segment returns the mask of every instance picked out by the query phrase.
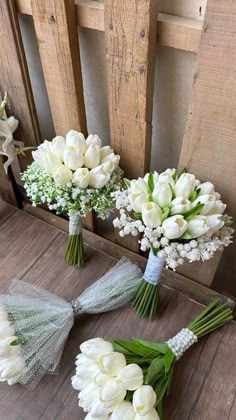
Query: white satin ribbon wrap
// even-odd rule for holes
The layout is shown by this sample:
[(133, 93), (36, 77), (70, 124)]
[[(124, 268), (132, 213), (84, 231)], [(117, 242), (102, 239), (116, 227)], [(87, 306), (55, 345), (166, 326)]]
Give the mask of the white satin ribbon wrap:
[(80, 235), (80, 234), (82, 230), (82, 221), (81, 216), (76, 213), (73, 213), (69, 215), (69, 234), (72, 235)]
[(132, 300), (142, 280), (142, 272), (136, 265), (131, 263), (128, 259), (122, 258), (113, 268), (100, 279), (83, 292), (81, 296), (72, 302), (69, 303), (44, 289), (17, 279), (12, 280), (9, 289), (8, 294), (0, 295), (0, 305), (7, 311), (15, 329), (16, 336), (24, 340), (21, 347), (22, 356), (26, 364), (26, 371), (19, 382), (33, 389), (45, 374), (53, 374), (57, 373), (62, 353), (69, 333), (74, 323), (74, 317), (84, 313), (98, 313), (116, 309), (126, 304)]
[(147, 264), (143, 278), (144, 278), (144, 280), (148, 282), (155, 286), (159, 284), (162, 271), (165, 264), (165, 260), (157, 256), (156, 256), (150, 251)]

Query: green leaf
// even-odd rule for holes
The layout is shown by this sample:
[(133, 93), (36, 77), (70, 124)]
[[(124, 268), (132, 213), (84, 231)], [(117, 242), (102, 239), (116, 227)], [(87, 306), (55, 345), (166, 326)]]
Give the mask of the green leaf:
[(149, 192), (152, 193), (154, 189), (154, 178), (152, 173), (150, 173), (148, 177), (148, 184)]
[(175, 181), (177, 177), (177, 171), (175, 168), (174, 171), (172, 175), (173, 180)]
[(137, 343), (142, 344), (144, 346), (160, 352), (161, 353), (165, 354), (169, 348), (167, 344), (165, 343), (156, 343), (151, 341), (135, 338), (132, 340)]
[(154, 387), (155, 393), (156, 391), (157, 397), (156, 406), (158, 406), (159, 402), (162, 400), (165, 395), (167, 389), (168, 383), (169, 375), (164, 375), (157, 385), (157, 386)]
[(131, 184), (131, 181), (129, 179), (125, 178), (123, 178), (123, 180), (127, 188), (129, 188)]
[(189, 199), (192, 203), (195, 199), (196, 201), (196, 199), (199, 194), (201, 190), (201, 188), (196, 187), (194, 191), (192, 193), (189, 198)]
[(191, 240), (192, 238), (192, 237), (188, 231), (184, 231), (186, 232), (180, 237), (180, 240)]
[(134, 212), (133, 215), (134, 219), (138, 220), (142, 220), (142, 214), (137, 212)]
[(122, 340), (117, 340), (114, 342), (117, 346), (117, 344), (125, 349), (125, 351), (136, 354), (137, 355), (144, 356), (148, 356), (151, 352), (150, 353), (150, 348), (148, 348), (140, 343), (139, 343), (135, 341), (129, 342)]
[(189, 211), (182, 214), (187, 221), (191, 220), (192, 218), (200, 213), (204, 206), (204, 204), (202, 203), (198, 203), (195, 207), (190, 210)]
[(17, 346), (18, 344), (18, 340), (15, 340), (11, 342), (10, 345), (11, 346)]
[(159, 376), (164, 373), (164, 360), (163, 356), (159, 356), (153, 360), (148, 369), (147, 378), (147, 383), (151, 385), (153, 385), (158, 376)]
[(165, 207), (164, 206), (163, 211), (161, 218), (161, 222), (162, 222), (168, 217), (170, 212), (170, 208), (169, 207)]
[(182, 174), (187, 173), (187, 169), (185, 168), (181, 169), (183, 170), (178, 171), (178, 179)]
[(123, 340), (116, 340), (112, 342), (112, 344), (116, 352), (117, 351), (123, 353), (125, 355), (135, 355), (134, 353), (129, 350), (130, 349), (126, 347), (126, 342), (123, 342)]
[(156, 408), (157, 410), (157, 412), (159, 416), (160, 420), (163, 420), (163, 400), (164, 399), (160, 400)]
[(172, 199), (176, 198), (175, 197), (175, 193), (172, 185), (169, 183), (170, 188), (172, 193)]
[(168, 349), (166, 353), (165, 354), (164, 359), (165, 373), (168, 374), (175, 360), (175, 356), (173, 352), (172, 353), (171, 349)]
[(166, 395), (168, 396), (170, 392), (172, 383), (173, 376), (174, 370), (174, 365), (173, 365), (169, 373), (169, 376), (167, 386)]

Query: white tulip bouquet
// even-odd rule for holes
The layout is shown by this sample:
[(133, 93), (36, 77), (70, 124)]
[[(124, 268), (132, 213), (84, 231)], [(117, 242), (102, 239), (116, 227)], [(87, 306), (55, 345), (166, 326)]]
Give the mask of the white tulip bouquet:
[(157, 343), (135, 338), (130, 342), (122, 340), (117, 340), (110, 342), (97, 338), (89, 340), (81, 344), (80, 348), (81, 352), (76, 359), (76, 374), (72, 378), (72, 387), (79, 391), (79, 405), (87, 414), (85, 420), (163, 420), (163, 401), (170, 391), (175, 362), (200, 338), (213, 331), (232, 319), (232, 310), (214, 300), (187, 328), (182, 329), (176, 336), (164, 343)]
[(110, 146), (101, 147), (102, 145), (101, 139), (96, 135), (90, 134), (86, 140), (83, 134), (70, 129), (65, 138), (58, 136), (51, 141), (46, 140), (32, 153), (34, 161), (22, 175), (25, 185), (26, 192), (31, 201), (33, 206), (46, 204), (50, 210), (54, 210), (57, 214), (66, 213), (69, 218), (69, 235), (65, 257), (65, 261), (70, 264), (79, 266), (84, 263), (84, 254), (82, 232), (82, 223), (81, 218), (93, 210), (103, 219), (107, 217), (109, 213), (114, 207), (114, 199), (112, 194), (122, 186), (123, 171), (118, 167), (119, 163), (120, 157), (114, 153)]
[(18, 382), (33, 389), (45, 374), (54, 374), (58, 372), (61, 356), (69, 333), (74, 323), (74, 319), (83, 314), (96, 314), (116, 309), (130, 302), (134, 296), (142, 278), (141, 270), (124, 257), (106, 274), (86, 290), (75, 300), (68, 302), (47, 291), (36, 286), (17, 279), (12, 280), (8, 293), (0, 296), (0, 382), (7, 382), (10, 386)]
[(164, 172), (159, 174), (155, 172), (146, 174), (144, 178), (139, 178), (135, 180), (124, 180), (128, 188), (113, 193), (116, 199), (116, 208), (120, 211), (120, 215), (113, 222), (114, 226), (120, 229), (120, 237), (130, 234), (138, 237), (143, 236), (139, 241), (141, 250), (146, 251), (150, 249), (148, 262), (144, 277), (133, 303), (134, 307), (141, 316), (147, 316), (151, 319), (155, 318), (158, 310), (159, 302), (159, 285), (161, 273), (164, 266), (173, 270), (185, 262), (206, 261), (213, 257), (215, 252), (222, 249), (230, 244), (233, 231), (229, 226), (232, 222), (229, 216), (223, 214), (227, 205), (221, 201), (219, 192), (215, 192), (214, 185), (210, 182), (202, 183), (185, 170), (179, 173), (176, 169), (168, 169)]

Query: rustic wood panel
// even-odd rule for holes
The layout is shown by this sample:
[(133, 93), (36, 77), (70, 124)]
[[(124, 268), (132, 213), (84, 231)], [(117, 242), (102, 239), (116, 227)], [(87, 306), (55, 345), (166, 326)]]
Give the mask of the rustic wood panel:
[[(191, 19), (159, 13), (157, 26), (158, 40), (159, 43), (166, 46), (193, 52), (197, 52), (201, 33), (202, 21), (198, 21)], [(78, 19), (78, 23), (81, 27), (104, 31), (104, 4), (102, 1), (84, 0), (75, 0)], [(32, 15), (31, 0), (15, 0), (19, 12), (22, 13)]]
[(11, 170), (10, 171), (10, 167), (8, 171), (8, 175), (6, 175), (3, 165), (4, 161), (2, 157), (1, 155), (0, 160), (0, 197), (5, 201), (16, 206), (17, 208), (19, 205), (19, 201), (17, 198), (17, 194), (15, 182), (14, 177)]
[[(135, 330), (135, 335), (148, 339), (162, 341), (173, 335), (182, 327), (188, 324), (202, 309), (201, 305), (172, 289), (161, 288), (162, 306), (158, 324), (138, 317), (131, 307), (98, 316), (82, 316), (76, 323), (69, 337), (63, 356), (59, 376), (46, 376), (35, 390), (31, 392), (18, 385), (11, 387), (1, 383), (0, 420), (45, 420), (84, 419), (85, 415), (78, 406), (77, 392), (72, 389), (70, 379), (75, 370), (74, 361), (81, 342), (95, 336), (124, 338), (129, 339)], [(165, 419), (198, 420), (218, 420), (222, 419), (233, 420), (236, 408), (235, 395), (236, 358), (234, 358), (236, 342), (236, 322), (232, 322), (225, 327), (210, 336), (203, 339), (185, 354), (182, 360), (178, 362), (174, 376), (174, 387), (165, 405)], [(69, 299), (73, 298), (104, 273), (114, 263), (114, 259), (89, 247), (86, 249), (90, 256), (90, 264), (80, 270), (64, 264), (63, 255), (66, 235), (51, 227), (47, 226), (47, 239), (45, 240), (45, 224), (35, 219), (24, 212), (17, 210), (11, 219), (7, 220), (3, 225), (4, 231), (4, 240), (13, 244), (15, 257), (20, 252), (20, 258), (24, 258), (19, 240), (12, 241), (12, 231), (16, 232), (18, 237), (22, 236), (25, 228), (24, 243), (24, 248), (33, 250), (28, 258), (31, 262), (31, 266), (19, 267), (19, 276), (25, 280), (46, 288), (62, 297)], [(7, 283), (14, 274), (11, 266), (4, 260), (1, 265), (4, 271), (8, 270)], [(27, 232), (26, 226), (31, 226), (31, 233)], [(6, 286), (6, 281), (0, 287), (3, 291)], [(54, 239), (49, 244), (48, 239), (54, 235)], [(44, 232), (44, 236), (38, 236), (39, 231)], [(32, 241), (36, 236), (38, 245)], [(38, 246), (42, 252), (38, 256)], [(173, 316), (173, 310), (179, 315)], [(48, 247), (44, 248), (47, 240)]]
[[(185, 166), (203, 180), (211, 180), (215, 185), (217, 190), (222, 193), (222, 198), (228, 205), (228, 213), (236, 217), (236, 195), (232, 193), (232, 188), (236, 183), (236, 168), (235, 161), (236, 157), (235, 140), (236, 123), (235, 112), (236, 81), (235, 77), (236, 65), (236, 34), (235, 30), (236, 20), (236, 4), (232, 2), (230, 8), (227, 0), (208, 0), (202, 35), (200, 43), (196, 70), (194, 79), (192, 96), (187, 121), (187, 125), (180, 157), (180, 167)], [(210, 285), (214, 276), (218, 262), (217, 258), (209, 263), (209, 269), (205, 271), (205, 263), (201, 264), (202, 268), (198, 272), (198, 281)], [(180, 272), (185, 274), (185, 266)]]
[(116, 152), (121, 155), (121, 165), (124, 169), (127, 177), (134, 178), (141, 176), (149, 169), (151, 144), (153, 95), (156, 37), (157, 2), (153, 0), (147, 0), (140, 2), (125, 0), (121, 2), (109, 0), (104, 1), (105, 22), (106, 57), (109, 97), (110, 135), (110, 141)]
[(0, 199), (0, 224), (4, 223), (7, 218), (11, 217), (11, 216), (16, 210), (15, 206), (9, 205), (9, 204), (5, 202)]
[(72, 128), (81, 131), (86, 134), (87, 131), (84, 102), (78, 38), (75, 5), (73, 0), (59, 0), (55, 1), (45, 0), (40, 1), (32, 0), (31, 5), (42, 65), (55, 129), (58, 135), (63, 135)]

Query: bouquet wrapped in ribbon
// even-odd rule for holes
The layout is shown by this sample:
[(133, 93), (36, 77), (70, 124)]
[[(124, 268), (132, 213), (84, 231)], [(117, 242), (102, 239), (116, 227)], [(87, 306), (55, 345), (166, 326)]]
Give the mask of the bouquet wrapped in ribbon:
[(128, 188), (115, 192), (116, 208), (120, 211), (120, 215), (113, 222), (118, 229), (121, 237), (130, 234), (139, 238), (141, 251), (150, 250), (147, 267), (141, 284), (133, 303), (134, 307), (141, 316), (147, 316), (151, 319), (155, 318), (158, 310), (159, 302), (159, 286), (160, 278), (163, 267), (174, 270), (185, 262), (206, 261), (213, 257), (215, 252), (222, 249), (230, 244), (233, 231), (229, 226), (232, 222), (230, 217), (223, 214), (227, 205), (220, 200), (220, 194), (216, 192), (213, 184), (209, 182), (202, 183), (191, 174), (185, 171), (179, 172), (175, 169), (168, 169), (164, 172), (159, 174), (155, 172), (146, 174), (144, 178), (139, 178), (135, 180), (124, 180)]
[(65, 257), (65, 261), (70, 264), (79, 266), (84, 263), (84, 254), (82, 234), (82, 217), (94, 210), (103, 220), (107, 217), (109, 213), (114, 207), (114, 199), (112, 195), (116, 190), (122, 186), (122, 181), (123, 173), (119, 166), (120, 157), (114, 153), (110, 146), (101, 147), (102, 145), (101, 139), (96, 135), (90, 134), (86, 140), (83, 134), (70, 129), (65, 138), (58, 136), (51, 141), (46, 140), (32, 153), (34, 161), (22, 175), (25, 185), (26, 192), (31, 201), (33, 206), (45, 204), (57, 214), (67, 214), (69, 218), (69, 235)]
[(187, 328), (182, 329), (176, 336), (163, 343), (157, 343), (135, 338), (130, 342), (122, 340), (116, 340), (111, 343), (100, 338), (95, 338), (81, 344), (81, 352), (76, 359), (76, 374), (72, 378), (72, 387), (79, 391), (79, 405), (87, 413), (85, 420), (91, 420), (95, 419), (106, 420), (163, 420), (163, 400), (169, 394), (175, 364), (184, 353), (188, 349), (201, 337), (213, 331), (232, 319), (232, 310), (214, 300)]
[(0, 382), (7, 381), (9, 385), (18, 382), (33, 389), (45, 374), (54, 374), (58, 372), (59, 365), (64, 346), (75, 319), (82, 314), (95, 314), (116, 309), (131, 301), (142, 278), (142, 274), (138, 267), (123, 257), (113, 268), (95, 283), (84, 291), (79, 297), (70, 303), (45, 290), (17, 279), (13, 280), (10, 286), (8, 294), (0, 295)]

